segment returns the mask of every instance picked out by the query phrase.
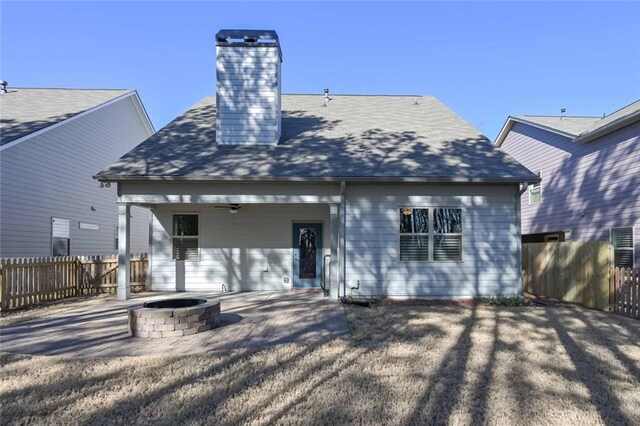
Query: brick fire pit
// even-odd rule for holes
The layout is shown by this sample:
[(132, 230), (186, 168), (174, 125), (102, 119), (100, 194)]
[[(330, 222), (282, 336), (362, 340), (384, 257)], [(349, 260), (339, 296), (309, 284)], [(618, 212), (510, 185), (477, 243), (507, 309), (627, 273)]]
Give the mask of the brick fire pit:
[(220, 302), (211, 302), (204, 299), (190, 298), (188, 299), (169, 299), (152, 302), (148, 302), (141, 306), (133, 306), (128, 308), (128, 323), (130, 335), (137, 337), (158, 338), (164, 338), (186, 336), (209, 330), (219, 325), (220, 311)]

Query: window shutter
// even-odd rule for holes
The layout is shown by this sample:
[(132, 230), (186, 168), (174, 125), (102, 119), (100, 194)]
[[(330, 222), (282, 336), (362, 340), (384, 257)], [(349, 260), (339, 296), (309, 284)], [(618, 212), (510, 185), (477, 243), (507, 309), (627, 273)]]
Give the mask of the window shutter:
[(400, 235), (400, 261), (425, 261), (429, 260), (429, 235), (410, 235)]
[(462, 245), (462, 237), (459, 235), (436, 235), (434, 241), (434, 261), (461, 261)]

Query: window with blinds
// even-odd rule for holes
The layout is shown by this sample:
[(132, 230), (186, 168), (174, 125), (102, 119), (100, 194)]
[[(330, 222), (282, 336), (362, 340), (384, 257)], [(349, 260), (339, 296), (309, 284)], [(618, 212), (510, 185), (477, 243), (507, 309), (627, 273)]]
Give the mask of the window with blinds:
[(198, 214), (175, 214), (173, 217), (173, 243), (172, 252), (173, 260), (195, 261), (199, 261), (199, 239), (198, 218)]
[(400, 261), (429, 261), (429, 210), (421, 208), (402, 208), (399, 210), (400, 216)]
[(622, 268), (633, 268), (634, 256), (633, 227), (627, 227), (623, 228), (615, 228), (611, 230), (611, 241), (614, 248), (614, 266)]
[(434, 238), (433, 261), (458, 261), (462, 260), (462, 209), (442, 208), (434, 209), (433, 231)]

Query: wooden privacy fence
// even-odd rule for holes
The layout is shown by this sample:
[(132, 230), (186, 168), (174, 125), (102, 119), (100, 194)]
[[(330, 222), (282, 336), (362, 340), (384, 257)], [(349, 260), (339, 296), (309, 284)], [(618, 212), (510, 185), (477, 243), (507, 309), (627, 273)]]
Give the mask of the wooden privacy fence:
[[(2, 311), (24, 307), (42, 302), (55, 300), (73, 296), (106, 293), (115, 293), (117, 289), (118, 261), (116, 255), (110, 256), (74, 256), (19, 258), (10, 258), (0, 259), (0, 307)], [(132, 255), (130, 261), (130, 279), (132, 293), (146, 290), (148, 260), (147, 253), (136, 255)]]
[(610, 275), (610, 288), (613, 294), (613, 311), (622, 315), (633, 318), (640, 319), (640, 269), (622, 268), (611, 268)]
[(608, 311), (612, 310), (613, 299), (610, 287), (611, 249), (609, 242), (591, 241), (589, 242), (570, 242), (528, 243), (522, 245), (523, 265), (523, 282), (524, 290), (530, 293), (580, 304), (589, 307)]

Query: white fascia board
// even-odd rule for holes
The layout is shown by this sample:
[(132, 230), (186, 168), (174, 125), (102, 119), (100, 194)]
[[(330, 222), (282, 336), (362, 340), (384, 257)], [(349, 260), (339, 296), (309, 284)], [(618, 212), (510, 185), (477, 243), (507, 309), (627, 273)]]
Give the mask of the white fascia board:
[[(121, 100), (135, 95), (137, 98), (137, 94), (135, 90), (132, 90), (111, 100), (84, 111), (77, 114), (69, 118), (53, 124), (44, 128), (19, 138), (1, 146), (0, 147), (0, 152), (12, 147), (32, 138), (70, 122), (87, 115), (95, 111), (113, 104)], [(146, 120), (151, 124), (147, 116)], [(140, 102), (139, 97), (137, 102)], [(152, 124), (150, 129), (153, 129)]]
[(315, 204), (336, 204), (340, 203), (340, 195), (247, 195), (243, 194), (235, 195), (218, 195), (214, 194), (204, 195), (177, 194), (155, 195), (142, 194), (138, 195), (128, 195), (121, 195), (118, 200), (119, 203), (144, 204), (219, 204), (255, 204), (259, 203), (280, 204), (285, 203), (289, 204), (293, 203), (298, 204), (310, 203)]
[(149, 134), (149, 136), (153, 135), (156, 131), (154, 127), (138, 93), (136, 89), (133, 92), (133, 97), (134, 105)]
[(503, 125), (494, 143), (497, 147), (500, 147), (505, 139), (510, 130), (513, 125), (513, 120), (511, 116), (509, 116)]
[(610, 123), (600, 128), (580, 135), (573, 141), (580, 143), (587, 142), (592, 140), (603, 136), (614, 131), (632, 124), (640, 119), (640, 111), (634, 113), (621, 118)]
[(495, 146), (500, 147), (506, 138), (507, 135), (515, 122), (521, 123), (550, 132), (572, 139), (576, 138), (576, 135), (561, 131), (553, 128), (529, 121), (519, 118), (509, 116), (506, 122), (495, 141)]

